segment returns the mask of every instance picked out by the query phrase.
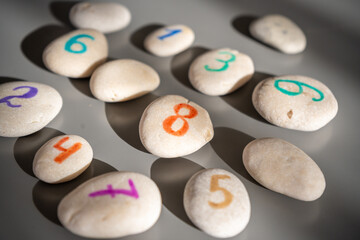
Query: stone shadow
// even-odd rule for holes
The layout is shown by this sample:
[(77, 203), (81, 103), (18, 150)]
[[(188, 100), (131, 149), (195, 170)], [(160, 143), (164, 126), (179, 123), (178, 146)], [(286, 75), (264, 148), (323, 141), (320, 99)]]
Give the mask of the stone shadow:
[(49, 8), (50, 11), (55, 18), (64, 24), (68, 26), (72, 27), (72, 25), (69, 18), (69, 14), (70, 10), (75, 4), (79, 3), (79, 1), (71, 1), (67, 2), (59, 1), (55, 1), (50, 3)]
[(144, 47), (144, 41), (147, 36), (154, 31), (160, 28), (164, 27), (164, 25), (163, 24), (151, 23), (153, 24), (146, 25), (138, 29), (134, 32), (132, 34), (130, 38), (130, 42), (136, 47), (144, 52), (148, 53), (148, 52)]

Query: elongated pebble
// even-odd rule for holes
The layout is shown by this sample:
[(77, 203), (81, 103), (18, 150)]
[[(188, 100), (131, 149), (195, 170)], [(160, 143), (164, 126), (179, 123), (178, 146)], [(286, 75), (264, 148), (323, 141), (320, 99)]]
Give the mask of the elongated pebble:
[(73, 233), (84, 237), (95, 238), (117, 238), (139, 233), (146, 231), (154, 225), (160, 216), (162, 204), (160, 192), (156, 184), (148, 177), (138, 173), (128, 172), (111, 172), (89, 180), (78, 187), (63, 198), (58, 207), (58, 217), (63, 226)]
[(92, 161), (93, 155), (93, 151), (89, 143), (82, 137), (75, 135), (62, 135), (49, 140), (36, 152), (33, 163), (33, 171), (36, 177), (45, 182), (50, 183), (60, 183), (72, 180), (85, 171)]
[(57, 74), (68, 77), (81, 78), (89, 77), (97, 67), (105, 61), (108, 55), (108, 44), (105, 36), (99, 31), (88, 29), (81, 29), (79, 30), (75, 30), (56, 39), (46, 47), (43, 53), (43, 60), (44, 64), (48, 69)]
[(208, 113), (205, 109), (181, 96), (173, 95), (168, 95), (159, 98), (152, 102), (145, 110), (142, 115), (139, 126), (139, 131), (140, 139), (145, 148), (151, 153), (159, 157), (172, 158), (187, 155), (198, 150), (213, 138), (214, 132), (212, 123)]
[(97, 3), (89, 2), (81, 2), (74, 5), (71, 9), (69, 14), (69, 18), (72, 24), (77, 28), (94, 29), (104, 33), (109, 33), (113, 32), (118, 31), (128, 26), (131, 20), (131, 14), (129, 10), (124, 6), (118, 3), (104, 2)]
[(336, 116), (338, 109), (338, 104), (335, 97), (328, 87), (319, 81), (308, 77), (296, 75), (284, 75), (265, 79), (258, 84), (255, 88), (252, 95), (252, 101), (255, 108), (261, 116), (271, 123), (278, 126), (286, 128), (304, 131), (314, 131), (319, 129), (327, 124)]
[(18, 81), (5, 83), (0, 85), (0, 136), (5, 137), (20, 137), (28, 135), (38, 131), (45, 127), (48, 123), (54, 119), (60, 111), (62, 107), (62, 98), (57, 90), (47, 85), (33, 82)]
[(262, 185), (271, 190), (299, 200), (308, 201), (312, 201), (318, 199), (323, 193), (326, 185), (324, 175), (316, 163), (304, 152), (292, 144), (281, 139), (271, 138), (263, 138), (261, 139), (257, 139), (249, 143), (245, 148), (243, 152), (243, 162), (246, 169), (253, 178)]
[(243, 231), (249, 222), (251, 209), (249, 196), (245, 187), (241, 181), (236, 176), (229, 172), (221, 169), (206, 169), (194, 174), (187, 183), (184, 192), (184, 207), (187, 214), (191, 221), (200, 229), (206, 233), (214, 237), (223, 238), (233, 237)]
[(120, 102), (130, 100), (146, 94), (156, 89), (160, 83), (160, 79), (158, 73), (151, 67), (141, 62), (129, 59), (122, 59), (108, 62), (98, 67), (92, 75), (90, 81), (90, 88), (93, 95), (98, 99), (107, 102)]

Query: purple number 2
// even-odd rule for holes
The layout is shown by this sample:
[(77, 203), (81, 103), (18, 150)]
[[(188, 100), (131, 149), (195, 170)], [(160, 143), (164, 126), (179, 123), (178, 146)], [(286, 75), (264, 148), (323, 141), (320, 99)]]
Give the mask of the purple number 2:
[(8, 106), (14, 108), (21, 107), (21, 105), (14, 105), (9, 101), (13, 98), (31, 98), (37, 95), (38, 89), (34, 87), (28, 86), (20, 86), (13, 89), (14, 91), (18, 89), (25, 88), (29, 88), (29, 91), (22, 95), (13, 95), (5, 97), (1, 99), (0, 98), (0, 103), (6, 103), (7, 105)]
[(128, 182), (131, 189), (130, 190), (124, 189), (113, 189), (111, 184), (107, 185), (107, 189), (94, 192), (89, 194), (89, 197), (95, 197), (99, 196), (110, 195), (113, 199), (116, 195), (117, 194), (121, 194), (126, 195), (130, 197), (137, 198), (135, 199), (139, 198), (139, 196), (134, 184), (132, 180), (130, 179), (129, 178)]

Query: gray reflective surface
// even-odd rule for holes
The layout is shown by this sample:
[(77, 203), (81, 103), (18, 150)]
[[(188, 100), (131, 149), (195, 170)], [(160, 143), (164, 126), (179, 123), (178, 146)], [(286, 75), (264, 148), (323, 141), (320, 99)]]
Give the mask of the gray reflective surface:
[[(41, 60), (42, 51), (49, 41), (72, 29), (66, 17), (72, 2), (30, 1), (1, 0), (0, 15), (1, 44), (0, 83), (15, 80), (42, 82), (56, 88), (63, 97), (64, 105), (59, 115), (42, 131), (24, 138), (0, 138), (0, 187), (2, 192), (0, 202), (0, 239), (83, 239), (70, 233), (59, 224), (56, 215), (56, 206), (62, 197), (83, 181), (103, 173), (115, 170), (137, 171), (151, 177), (159, 186), (163, 196), (163, 207), (161, 217), (154, 227), (142, 234), (131, 236), (125, 239), (211, 239), (190, 223), (181, 204), (182, 188), (191, 174), (203, 168), (223, 168), (235, 174), (243, 181), (250, 195), (252, 210), (251, 219), (246, 229), (233, 239), (360, 239), (360, 173), (360, 161), (358, 155), (360, 147), (359, 109), (360, 71), (360, 26), (360, 1), (282, 0), (181, 0), (120, 1), (131, 10), (133, 18), (129, 27), (122, 31), (108, 34), (110, 59), (127, 58), (136, 59), (152, 66), (160, 73), (161, 86), (151, 94), (127, 103), (107, 104), (94, 99), (90, 92), (87, 79), (70, 79), (56, 75), (46, 70)], [(339, 113), (332, 122), (318, 131), (310, 133), (289, 130), (276, 127), (263, 120), (251, 106), (251, 92), (257, 82), (268, 76), (282, 74), (300, 74), (313, 77), (325, 83), (333, 92), (339, 102)], [(185, 157), (170, 160), (160, 159), (146, 152), (138, 137), (138, 122), (142, 112), (154, 98), (167, 94), (179, 94), (192, 100), (208, 110), (215, 128), (215, 138), (198, 152)], [(250, 140), (260, 137), (279, 137), (291, 142), (302, 149), (317, 162), (324, 173), (327, 185), (324, 195), (314, 202), (301, 202), (270, 191), (256, 184), (245, 170), (241, 160), (242, 149)], [(187, 80), (187, 69), (192, 59), (208, 49), (230, 47), (250, 55), (254, 60), (256, 73), (251, 82), (232, 94), (222, 97), (212, 97), (201, 94), (193, 89)], [(76, 180), (62, 185), (52, 186), (39, 182), (32, 174), (32, 159), (38, 147), (48, 139), (62, 133), (80, 135), (89, 141), (94, 151), (94, 161), (90, 168)], [(249, 36), (247, 28), (251, 20), (268, 13), (279, 13), (290, 17), (305, 31), (309, 45), (304, 53), (292, 56), (283, 54), (258, 42)], [(195, 31), (196, 39), (192, 48), (174, 57), (159, 58), (146, 53), (141, 44), (146, 34), (160, 26), (178, 23), (186, 24)]]

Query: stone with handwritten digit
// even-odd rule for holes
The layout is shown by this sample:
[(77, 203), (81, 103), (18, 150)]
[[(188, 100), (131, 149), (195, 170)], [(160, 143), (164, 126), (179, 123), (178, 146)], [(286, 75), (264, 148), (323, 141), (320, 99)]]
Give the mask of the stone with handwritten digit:
[(265, 79), (259, 83), (255, 88), (252, 95), (252, 101), (255, 108), (261, 116), (271, 123), (278, 126), (291, 129), (303, 131), (314, 131), (319, 129), (331, 121), (337, 113), (338, 109), (338, 104), (335, 97), (328, 87), (319, 81), (309, 77), (296, 75), (284, 75)]
[(16, 81), (12, 82), (4, 83), (0, 85), (0, 136), (5, 137), (20, 137), (28, 135), (38, 131), (43, 128), (58, 115), (62, 107), (62, 98), (58, 91), (47, 85), (40, 83), (21, 81)]
[(232, 49), (227, 48), (223, 48), (206, 52), (195, 59), (191, 64), (189, 70), (189, 80), (193, 87), (204, 94), (213, 96), (226, 95), (238, 89), (250, 80), (254, 73), (254, 65), (252, 59), (247, 55)]
[(243, 231), (249, 222), (251, 209), (249, 196), (245, 187), (238, 177), (228, 171), (221, 169), (207, 169), (197, 172), (190, 178), (185, 187), (184, 194), (184, 206), (186, 213), (192, 222), (200, 229), (206, 233), (214, 237), (223, 238), (233, 237)]
[(312, 201), (318, 199), (323, 193), (326, 185), (324, 176), (321, 170), (315, 162), (305, 153), (303, 151), (292, 144), (281, 139), (273, 138), (263, 138), (254, 140), (247, 145), (243, 152), (243, 162), (246, 169), (253, 178), (262, 185), (271, 190), (302, 201)]
[(140, 233), (146, 231), (154, 225), (160, 216), (162, 205), (161, 194), (156, 184), (148, 177), (139, 173), (129, 172), (111, 172), (91, 179), (79, 186), (62, 199), (58, 207), (58, 217), (63, 226), (73, 233), (84, 237), (93, 238), (117, 238)]
[(156, 89), (160, 83), (160, 79), (158, 73), (151, 67), (141, 62), (129, 59), (122, 59), (105, 63), (96, 69), (92, 75), (90, 81), (90, 88), (93, 95), (98, 99), (107, 102), (121, 102), (130, 100), (146, 94)]
[(306, 47), (306, 39), (305, 35), (301, 29), (292, 21), (288, 18), (284, 16), (276, 14), (267, 15), (260, 18), (251, 23), (249, 29), (250, 32), (253, 37), (283, 52), (289, 54), (294, 54), (302, 52)]
[(187, 26), (183, 25), (170, 25), (172, 26), (167, 26), (154, 31), (147, 36), (144, 41), (144, 46), (146, 50), (153, 54), (157, 56), (164, 57), (171, 56), (179, 53), (185, 50), (191, 46), (195, 39), (195, 35), (192, 29)]
[(33, 171), (36, 177), (45, 182), (53, 184), (69, 181), (75, 178), (85, 171), (91, 163), (93, 158), (93, 151), (91, 145), (82, 137), (75, 135), (62, 135), (51, 139), (47, 142), (36, 152), (33, 163)]
[(108, 52), (108, 44), (105, 36), (99, 31), (88, 29), (79, 29), (66, 34), (56, 39), (46, 47), (43, 53), (43, 60), (44, 64), (48, 69), (57, 74), (68, 77), (77, 78), (82, 78), (89, 77), (97, 67), (107, 60)]
[(105, 2), (103, 3), (81, 2), (74, 5), (71, 9), (69, 14), (69, 18), (71, 22), (75, 27), (85, 29), (94, 29), (104, 33), (109, 33), (117, 31), (122, 29), (129, 25), (131, 18), (131, 14), (129, 10), (125, 6), (118, 3)]
[(198, 105), (181, 96), (173, 95), (166, 95), (155, 100), (146, 108), (142, 115), (139, 126), (140, 139), (145, 148), (151, 153), (157, 156), (167, 158), (172, 158), (187, 155), (196, 151), (202, 147), (213, 138), (214, 132), (212, 123), (209, 114), (205, 109)]

